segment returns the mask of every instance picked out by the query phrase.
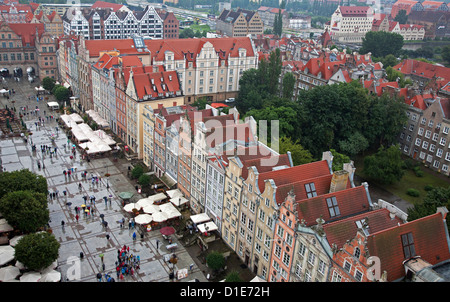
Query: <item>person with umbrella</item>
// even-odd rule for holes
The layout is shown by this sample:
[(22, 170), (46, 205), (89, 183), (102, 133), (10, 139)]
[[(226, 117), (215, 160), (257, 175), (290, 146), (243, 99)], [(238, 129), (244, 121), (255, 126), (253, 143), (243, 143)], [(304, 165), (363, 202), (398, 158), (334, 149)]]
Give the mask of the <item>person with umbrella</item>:
[(101, 282), (102, 280), (102, 274), (100, 273), (97, 274), (98, 282)]

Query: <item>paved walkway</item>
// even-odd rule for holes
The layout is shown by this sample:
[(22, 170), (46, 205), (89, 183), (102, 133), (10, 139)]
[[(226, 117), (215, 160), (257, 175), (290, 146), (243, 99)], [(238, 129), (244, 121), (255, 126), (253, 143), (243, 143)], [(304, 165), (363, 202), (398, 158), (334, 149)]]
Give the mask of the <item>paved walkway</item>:
[[(40, 115), (45, 121), (43, 127), (35, 126), (38, 116), (30, 115), (23, 120), (32, 132), (31, 140), (26, 144), (20, 137), (0, 140), (0, 148), (2, 165), (7, 172), (26, 168), (47, 178), (49, 192), (59, 191), (57, 199), (49, 199), (50, 223), (53, 233), (61, 245), (58, 259), (59, 269), (65, 279), (77, 281), (97, 282), (96, 273), (103, 273), (100, 254), (104, 255), (105, 272), (110, 272), (119, 283), (115, 273), (115, 263), (117, 259), (117, 251), (124, 245), (129, 245), (131, 254), (140, 256), (140, 270), (133, 276), (126, 276), (122, 282), (145, 281), (167, 282), (172, 268), (176, 271), (187, 268), (194, 263), (192, 272), (181, 282), (197, 279), (201, 281), (207, 281), (201, 269), (179, 242), (176, 254), (179, 261), (174, 265), (166, 261), (172, 253), (166, 249), (164, 240), (158, 230), (145, 232), (144, 239), (137, 235), (137, 240), (133, 241), (132, 235), (135, 229), (121, 228), (118, 222), (122, 217), (130, 217), (122, 208), (121, 202), (117, 195), (123, 191), (136, 191), (122, 171), (126, 171), (127, 163), (112, 162), (111, 158), (98, 158), (88, 162), (80, 160), (79, 154), (70, 160), (71, 151), (67, 146), (67, 137), (62, 130), (56, 131), (57, 123), (55, 119), (46, 121), (44, 109), (49, 116), (49, 110), (46, 106), (46, 101), (36, 102), (34, 87), (40, 85), (36, 82), (31, 85), (27, 82), (17, 83), (9, 79), (6, 87), (15, 89), (16, 93), (11, 96), (9, 100), (0, 96), (1, 108), (15, 106), (18, 113), (19, 108), (28, 105), (29, 110), (38, 106)], [(78, 222), (75, 218), (74, 206), (81, 206), (84, 202), (82, 195), (96, 196), (95, 204), (86, 203), (95, 209), (94, 215), (85, 217), (81, 214)], [(57, 147), (56, 157), (41, 152), (40, 145)], [(92, 184), (89, 178), (93, 175), (102, 177), (100, 184)], [(70, 176), (64, 176), (63, 171), (72, 168), (77, 170)], [(104, 214), (104, 220), (108, 222), (107, 230), (102, 226), (100, 214)], [(112, 195), (111, 203), (105, 204), (102, 197)], [(88, 180), (81, 179), (81, 171), (87, 171)], [(31, 142), (37, 146), (35, 155), (31, 150)], [(44, 164), (45, 168), (38, 169), (37, 161)], [(84, 252), (84, 258), (80, 260), (79, 253)], [(51, 134), (55, 136), (54, 144), (50, 139)], [(104, 176), (107, 172), (111, 175), (107, 180)], [(61, 221), (65, 221), (65, 227), (61, 227)], [(63, 195), (63, 190), (67, 191), (67, 196)], [(29, 95), (35, 97), (28, 101)], [(105, 239), (108, 232), (110, 239)], [(108, 180), (110, 188), (105, 185)], [(81, 183), (81, 190), (77, 186)], [(157, 248), (157, 241), (161, 243)]]

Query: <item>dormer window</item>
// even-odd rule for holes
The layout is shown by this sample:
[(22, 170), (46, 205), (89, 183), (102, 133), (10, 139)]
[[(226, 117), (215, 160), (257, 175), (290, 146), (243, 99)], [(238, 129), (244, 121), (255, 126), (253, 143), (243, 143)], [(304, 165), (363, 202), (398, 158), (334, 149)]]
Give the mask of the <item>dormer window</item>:
[(327, 205), (329, 212), (330, 216), (332, 217), (336, 217), (340, 215), (340, 213), (336, 198), (334, 196), (326, 199)]

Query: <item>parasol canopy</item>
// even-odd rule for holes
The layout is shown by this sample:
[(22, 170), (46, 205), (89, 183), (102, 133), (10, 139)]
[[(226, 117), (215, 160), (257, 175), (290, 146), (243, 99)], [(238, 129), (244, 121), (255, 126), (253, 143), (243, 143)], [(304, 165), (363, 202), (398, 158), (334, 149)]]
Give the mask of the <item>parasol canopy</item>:
[(169, 219), (168, 215), (164, 212), (157, 212), (153, 214), (152, 215), (153, 221), (158, 222), (163, 222), (167, 220), (168, 219)]
[(20, 271), (19, 268), (9, 265), (11, 266), (7, 266), (0, 269), (0, 281), (3, 282), (8, 280), (12, 280), (16, 278), (16, 277), (20, 275)]
[(57, 271), (53, 270), (45, 274), (43, 274), (39, 281), (40, 282), (59, 282), (61, 279), (61, 273)]
[(0, 246), (0, 266), (1, 266), (13, 260), (14, 258), (15, 251), (13, 247), (9, 245), (4, 245), (6, 246)]
[(42, 276), (40, 273), (36, 272), (26, 272), (28, 273), (24, 273), (20, 278), (20, 282), (39, 282)]
[(143, 208), (143, 212), (149, 214), (153, 214), (157, 212), (160, 212), (160, 210), (159, 206), (151, 204), (151, 205), (144, 206)]
[(151, 222), (152, 220), (152, 216), (148, 214), (140, 214), (136, 217), (135, 218), (135, 222), (138, 224), (147, 224)]
[(119, 195), (120, 198), (125, 199), (130, 199), (134, 194), (135, 193), (127, 192), (121, 192)]
[(161, 227), (160, 232), (161, 234), (167, 236), (169, 236), (175, 233), (175, 229), (174, 228), (170, 226), (167, 226), (162, 228)]
[(127, 212), (131, 212), (134, 210), (132, 209), (136, 209), (139, 210), (140, 208), (140, 206), (135, 203), (128, 203), (130, 204), (126, 204), (124, 207), (124, 210)]

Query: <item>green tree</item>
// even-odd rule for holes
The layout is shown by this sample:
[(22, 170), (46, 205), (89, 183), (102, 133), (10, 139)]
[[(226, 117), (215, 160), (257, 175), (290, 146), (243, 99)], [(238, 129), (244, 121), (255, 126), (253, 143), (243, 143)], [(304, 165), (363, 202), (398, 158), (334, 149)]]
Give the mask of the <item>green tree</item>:
[(190, 28), (186, 28), (180, 32), (179, 37), (180, 39), (189, 38), (193, 38), (195, 35), (194, 31)]
[(448, 46), (443, 47), (441, 53), (442, 58), (448, 63), (446, 64), (450, 64), (450, 45), (446, 45)]
[(225, 265), (225, 259), (221, 252), (215, 251), (213, 251), (209, 253), (206, 258), (206, 262), (209, 268), (213, 269), (214, 271), (218, 271), (224, 267)]
[(35, 232), (46, 225), (49, 220), (49, 211), (47, 205), (46, 195), (40, 193), (29, 191), (15, 191), (7, 194), (0, 199), (0, 211), (11, 226), (25, 233)]
[(363, 133), (368, 140), (372, 147), (378, 149), (381, 145), (389, 146), (396, 142), (399, 134), (407, 121), (407, 114), (406, 116), (407, 105), (399, 98), (388, 94), (384, 94), (380, 97), (372, 97), (368, 113), (369, 118), (364, 128)]
[(350, 155), (350, 156), (354, 156), (360, 153), (368, 148), (369, 144), (367, 139), (358, 131), (357, 131), (351, 135), (345, 140), (343, 140), (339, 141), (339, 145), (340, 151)]
[(139, 177), (138, 181), (141, 186), (144, 187), (148, 186), (150, 183), (150, 176), (147, 174), (143, 174)]
[(61, 102), (68, 101), (70, 96), (70, 92), (68, 88), (65, 87), (60, 85), (56, 85), (53, 93), (56, 99)]
[(39, 271), (51, 265), (54, 261), (58, 259), (60, 244), (53, 235), (46, 232), (39, 232), (26, 235), (19, 240), (15, 247), (15, 259), (23, 264), (29, 269)]
[(358, 82), (354, 82), (338, 84), (318, 86), (313, 89), (300, 91), (298, 99), (300, 106), (300, 110), (298, 113), (302, 131), (301, 144), (316, 157), (321, 156), (322, 152), (332, 149), (339, 149), (338, 142), (347, 140), (357, 131), (362, 132), (368, 120), (368, 110), (370, 103), (370, 98), (366, 90)]
[(134, 167), (131, 172), (131, 175), (133, 179), (139, 179), (140, 176), (143, 175), (144, 171), (142, 166), (140, 165), (138, 165)]
[(42, 87), (48, 91), (52, 91), (54, 87), (56, 82), (55, 79), (49, 77), (45, 77), (42, 81)]
[(27, 169), (20, 170), (0, 173), (0, 199), (6, 194), (10, 192), (28, 190), (37, 192), (42, 193), (46, 195), (48, 194), (48, 186), (46, 178), (40, 175), (34, 173)]
[(373, 56), (378, 57), (384, 57), (389, 54), (393, 54), (394, 56), (398, 56), (403, 46), (403, 38), (400, 34), (381, 31), (368, 31), (363, 39), (362, 46), (359, 51), (361, 54), (365, 54), (371, 52)]
[(286, 154), (289, 150), (291, 153), (292, 159), (295, 166), (304, 164), (312, 162), (313, 160), (312, 154), (307, 150), (303, 148), (297, 139), (294, 143), (290, 137), (282, 137), (279, 142), (279, 153), (282, 154)]
[(383, 68), (391, 67), (397, 65), (399, 61), (393, 54), (388, 54), (388, 55), (381, 59), (382, 65), (383, 63)]
[(396, 21), (400, 23), (401, 24), (406, 24), (407, 22), (408, 17), (407, 14), (406, 10), (403, 10), (403, 9), (399, 11), (394, 19), (394, 21)]
[(200, 98), (199, 98), (194, 102), (192, 104), (193, 107), (197, 107), (199, 109), (197, 110), (201, 110), (205, 109), (207, 104), (209, 104), (209, 102), (208, 102), (206, 97), (202, 97)]
[(330, 149), (330, 153), (331, 152), (333, 156), (332, 169), (334, 171), (338, 171), (343, 170), (343, 166), (345, 163), (349, 163), (351, 161), (350, 157), (344, 154), (338, 152), (334, 149)]
[(290, 71), (283, 76), (282, 85), (282, 97), (287, 99), (291, 99), (293, 95), (295, 84), (296, 81), (294, 76)]
[(403, 168), (404, 164), (401, 157), (402, 153), (398, 145), (393, 145), (388, 148), (380, 147), (380, 149), (373, 155), (368, 156), (364, 158), (364, 168), (363, 170), (366, 175), (372, 179), (382, 184), (391, 184), (401, 180), (405, 172)]
[(289, 137), (293, 137), (298, 128), (298, 118), (297, 113), (293, 108), (283, 106), (277, 107), (271, 105), (260, 109), (255, 109), (248, 111), (244, 118), (252, 115), (256, 122), (259, 122), (260, 120), (267, 121), (267, 142), (265, 143), (270, 143), (270, 141), (272, 130), (272, 121), (278, 121), (279, 133), (279, 137), (285, 136)]
[(397, 81), (400, 87), (402, 88), (406, 86), (408, 84), (412, 84), (412, 81), (408, 79), (405, 79), (405, 75), (399, 71), (390, 66), (385, 69), (386, 75), (387, 80), (392, 82)]
[(242, 282), (242, 279), (240, 277), (238, 272), (237, 271), (233, 271), (231, 272), (226, 276), (225, 281), (226, 282)]
[[(408, 216), (408, 221), (412, 221), (435, 213), (438, 207), (443, 207), (450, 208), (450, 186), (446, 187), (432, 187), (427, 193), (422, 202), (415, 203), (413, 207), (408, 208), (407, 212)], [(447, 228), (449, 228), (450, 224), (449, 220), (447, 218)]]

